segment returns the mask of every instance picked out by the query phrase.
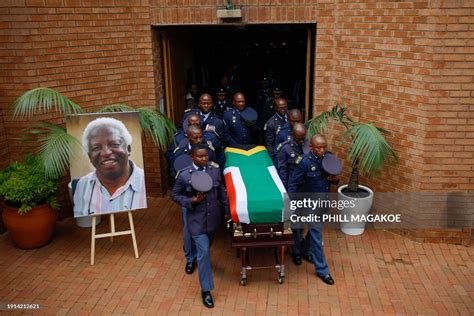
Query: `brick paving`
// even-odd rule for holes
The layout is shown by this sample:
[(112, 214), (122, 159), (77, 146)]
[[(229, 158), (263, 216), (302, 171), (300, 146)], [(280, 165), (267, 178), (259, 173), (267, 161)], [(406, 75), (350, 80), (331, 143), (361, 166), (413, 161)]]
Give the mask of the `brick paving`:
[[(389, 232), (370, 229), (361, 237), (349, 237), (334, 229), (324, 231), (325, 249), (332, 274), (336, 282), (335, 286), (327, 286), (315, 276), (313, 267), (305, 262), (297, 268), (287, 256), (287, 276), (283, 285), (276, 282), (277, 275), (274, 269), (250, 271), (247, 286), (243, 287), (239, 284), (240, 260), (230, 245), (230, 239), (225, 231), (219, 232), (211, 251), (213, 263), (216, 288), (213, 292), (216, 308), (209, 310), (202, 306), (197, 272), (190, 276), (185, 274), (181, 235), (181, 209), (168, 198), (150, 200), (148, 209), (134, 212), (134, 218), (140, 257), (135, 260), (130, 236), (117, 237), (112, 244), (109, 239), (97, 240), (95, 265), (90, 267), (90, 230), (76, 226), (72, 218), (58, 223), (55, 238), (50, 244), (40, 249), (25, 251), (13, 247), (7, 233), (0, 237), (0, 303), (39, 303), (44, 307), (35, 313), (52, 314), (160, 314), (224, 314), (246, 315), (283, 314), (336, 315), (356, 314), (372, 315), (453, 314), (474, 315), (474, 247), (439, 244), (419, 244)], [(269, 263), (274, 258), (271, 250), (263, 250), (252, 256), (254, 262)], [(128, 222), (124, 213), (117, 217), (117, 228), (126, 229)], [(104, 219), (97, 230), (104, 233), (108, 228), (108, 220)]]

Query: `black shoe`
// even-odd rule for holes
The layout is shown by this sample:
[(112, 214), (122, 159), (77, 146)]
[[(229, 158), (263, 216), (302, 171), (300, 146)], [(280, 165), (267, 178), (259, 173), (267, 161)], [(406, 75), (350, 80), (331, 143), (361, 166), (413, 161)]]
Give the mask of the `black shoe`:
[(212, 297), (210, 292), (209, 291), (205, 291), (201, 293), (202, 295), (202, 299), (203, 305), (207, 307), (208, 308), (213, 308), (214, 306), (213, 298)]
[(324, 276), (318, 275), (318, 276), (323, 282), (329, 285), (334, 285), (334, 280), (330, 274), (328, 274)]
[(188, 274), (192, 274), (194, 272), (195, 268), (195, 261), (191, 262), (187, 262), (185, 268), (185, 272)]
[(302, 261), (301, 256), (297, 255), (293, 255), (293, 263), (296, 265), (301, 265), (302, 263)]
[(311, 255), (309, 253), (308, 255), (304, 255), (303, 258), (303, 259), (312, 264), (314, 264), (314, 262)]

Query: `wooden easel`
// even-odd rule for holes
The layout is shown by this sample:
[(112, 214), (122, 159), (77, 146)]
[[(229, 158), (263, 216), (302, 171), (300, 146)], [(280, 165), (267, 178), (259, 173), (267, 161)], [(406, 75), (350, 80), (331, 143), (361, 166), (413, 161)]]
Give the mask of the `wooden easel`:
[(110, 214), (110, 220), (111, 232), (102, 234), (96, 234), (96, 216), (92, 216), (92, 224), (91, 247), (91, 265), (94, 265), (95, 253), (95, 239), (110, 237), (111, 242), (113, 242), (113, 237), (118, 236), (132, 234), (132, 239), (135, 255), (136, 258), (140, 258), (139, 257), (133, 221), (132, 213), (130, 210), (128, 213), (129, 222), (130, 226), (130, 230), (116, 232), (115, 228), (115, 224), (114, 213)]

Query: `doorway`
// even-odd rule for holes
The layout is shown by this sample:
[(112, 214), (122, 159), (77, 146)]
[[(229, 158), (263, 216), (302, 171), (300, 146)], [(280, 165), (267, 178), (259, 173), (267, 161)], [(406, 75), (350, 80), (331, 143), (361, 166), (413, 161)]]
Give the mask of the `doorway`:
[(195, 83), (199, 86), (201, 94), (206, 91), (214, 95), (224, 74), (230, 76), (238, 90), (243, 92), (247, 98), (247, 105), (252, 106), (256, 101), (257, 92), (260, 87), (262, 78), (270, 79), (274, 89), (277, 85), (283, 92), (283, 97), (290, 101), (291, 107), (301, 109), (306, 121), (312, 112), (313, 74), (315, 24), (264, 24), (266, 25), (186, 26), (164, 26), (154, 27), (161, 48), (163, 60), (162, 70), (164, 80), (165, 108), (167, 115), (178, 123), (185, 108), (185, 96), (191, 84)]

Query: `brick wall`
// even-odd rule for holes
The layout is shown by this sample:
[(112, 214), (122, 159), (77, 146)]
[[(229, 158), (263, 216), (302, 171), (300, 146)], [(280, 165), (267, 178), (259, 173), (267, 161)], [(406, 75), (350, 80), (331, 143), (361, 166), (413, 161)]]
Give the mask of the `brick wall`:
[[(0, 106), (4, 114), (14, 99), (26, 90), (40, 86), (47, 86), (58, 90), (89, 111), (114, 103), (125, 103), (136, 107), (156, 104), (152, 51), (151, 24), (148, 3), (140, 1), (28, 1), (0, 1), (1, 36), (2, 50), (0, 82), (1, 87)], [(6, 137), (10, 148), (10, 159), (20, 159), (24, 152), (32, 149), (23, 143), (15, 142), (14, 137), (18, 134), (19, 128), (31, 125), (31, 119), (27, 122), (12, 121), (8, 114), (5, 118)], [(161, 183), (160, 174), (154, 171), (160, 168), (160, 157), (149, 157), (151, 153), (158, 154), (149, 143), (145, 141), (144, 153), (147, 158), (147, 182), (154, 185), (149, 187), (149, 192), (153, 195), (161, 194)], [(55, 122), (64, 122), (60, 117)], [(52, 118), (46, 115), (38, 118)]]
[[(377, 190), (388, 191), (438, 190), (447, 194), (451, 191), (474, 189), (474, 127), (473, 87), (474, 3), (470, 1), (421, 0), (417, 1), (353, 1), (331, 0), (296, 1), (245, 0), (232, 2), (242, 9), (243, 18), (230, 23), (314, 23), (316, 37), (314, 83), (314, 115), (339, 103), (345, 103), (353, 116), (363, 122), (373, 121), (394, 133), (389, 139), (400, 157), (400, 165), (386, 168), (381, 177), (361, 180)], [(94, 1), (3, 1), (1, 38), (5, 48), (1, 51), (6, 63), (2, 64), (0, 105), (3, 109), (22, 91), (40, 84), (55, 87), (85, 107), (92, 108), (114, 102), (126, 102), (136, 105), (155, 104), (162, 93), (161, 61), (158, 40), (150, 31), (150, 25), (207, 24), (222, 24), (215, 13), (218, 8), (224, 8), (225, 1), (204, 0)], [(150, 159), (152, 183), (160, 188), (164, 165), (149, 142), (145, 141), (145, 156)], [(4, 120), (10, 151), (16, 153), (23, 148), (12, 140), (19, 124)], [(344, 158), (345, 146), (331, 135), (331, 145)]]

